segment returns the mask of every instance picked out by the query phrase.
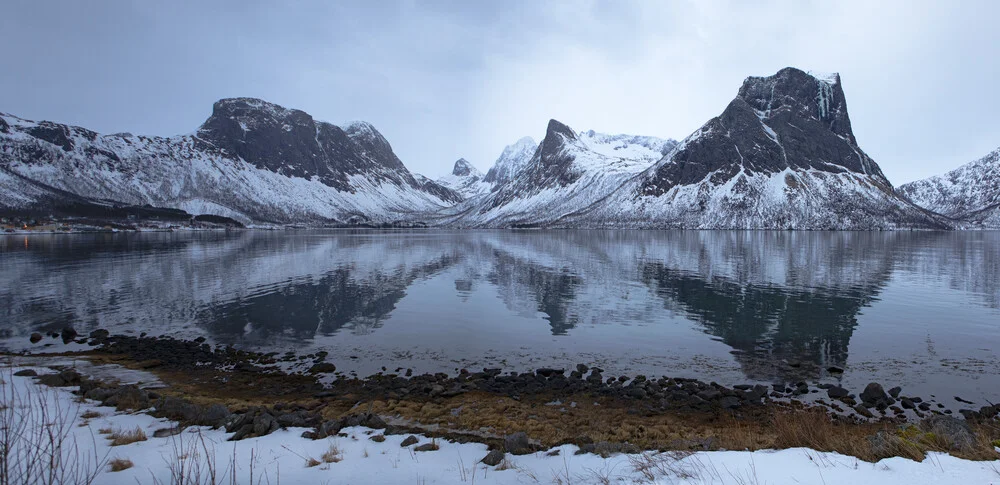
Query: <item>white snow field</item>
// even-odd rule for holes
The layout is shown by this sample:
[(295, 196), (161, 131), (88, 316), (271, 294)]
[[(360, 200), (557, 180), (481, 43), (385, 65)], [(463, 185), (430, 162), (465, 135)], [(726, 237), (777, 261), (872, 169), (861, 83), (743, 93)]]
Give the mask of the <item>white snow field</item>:
[[(495, 467), (477, 463), (488, 452), (484, 444), (460, 444), (437, 440), (440, 450), (423, 452), (399, 445), (406, 435), (388, 436), (381, 443), (369, 439), (383, 432), (360, 427), (345, 428), (339, 438), (313, 441), (299, 437), (305, 429), (291, 428), (263, 437), (230, 442), (225, 431), (192, 426), (171, 437), (155, 438), (154, 430), (173, 427), (175, 423), (140, 413), (129, 413), (80, 401), (66, 388), (49, 388), (36, 383), (32, 378), (11, 375), (24, 367), (7, 368), (0, 372), (0, 417), (3, 427), (0, 444), (11, 451), (0, 458), (8, 471), (8, 483), (181, 484), (516, 484), (828, 484), (960, 484), (965, 485), (1000, 483), (1000, 462), (975, 462), (931, 452), (922, 463), (897, 457), (870, 464), (848, 456), (801, 448), (776, 451), (719, 451), (688, 453), (648, 453), (604, 458), (592, 454), (575, 455), (576, 446), (558, 446), (558, 457), (543, 453), (506, 457), (506, 462)], [(103, 430), (133, 430), (138, 428), (149, 438), (145, 440), (113, 447)], [(108, 462), (127, 458), (133, 467), (112, 473)], [(52, 371), (41, 368), (33, 368), (41, 374)], [(421, 436), (418, 445), (432, 441)]]

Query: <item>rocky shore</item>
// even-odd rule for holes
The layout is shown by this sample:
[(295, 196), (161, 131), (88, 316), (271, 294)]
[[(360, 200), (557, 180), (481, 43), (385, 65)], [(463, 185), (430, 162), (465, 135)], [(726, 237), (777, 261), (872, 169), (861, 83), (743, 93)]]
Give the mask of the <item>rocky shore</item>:
[[(263, 436), (282, 428), (311, 427), (302, 437), (317, 439), (335, 436), (345, 427), (360, 426), (384, 430), (384, 435), (416, 433), (459, 441), (476, 441), (513, 454), (532, 453), (562, 444), (575, 444), (583, 451), (603, 454), (651, 449), (670, 450), (753, 449), (805, 446), (844, 453), (871, 460), (888, 456), (918, 456), (925, 451), (947, 451), (979, 459), (997, 458), (992, 442), (1000, 437), (1000, 405), (959, 409), (960, 419), (942, 404), (874, 383), (857, 393), (834, 385), (812, 386), (808, 383), (726, 386), (683, 378), (607, 375), (602, 369), (581, 364), (572, 369), (539, 368), (531, 372), (506, 372), (500, 368), (417, 375), (403, 368), (363, 378), (343, 376), (322, 352), (302, 356), (253, 353), (191, 340), (113, 335), (99, 329), (83, 337), (68, 329), (48, 335), (67, 343), (86, 344), (89, 349), (71, 354), (99, 364), (116, 364), (153, 373), (166, 385), (156, 389), (92, 380), (72, 369), (40, 377), (46, 385), (77, 387), (77, 394), (109, 406), (143, 411), (188, 425), (224, 427), (232, 440)], [(289, 372), (283, 365), (293, 361), (305, 371)], [(46, 336), (34, 334), (31, 341), (38, 342)], [(179, 430), (157, 431), (166, 435)]]

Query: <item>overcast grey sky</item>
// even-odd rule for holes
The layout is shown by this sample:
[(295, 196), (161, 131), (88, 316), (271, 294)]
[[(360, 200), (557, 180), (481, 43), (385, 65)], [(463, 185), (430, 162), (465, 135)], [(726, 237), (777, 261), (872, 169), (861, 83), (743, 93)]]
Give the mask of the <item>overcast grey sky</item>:
[(212, 103), (222, 97), (253, 96), (302, 110), (336, 125), (362, 118), (378, 127), (410, 170), (436, 177), (449, 171), (454, 160), (464, 156), (485, 172), (506, 145), (525, 135), (540, 139), (550, 117), (577, 129), (683, 138), (726, 107), (747, 75), (768, 75), (785, 66), (841, 73), (857, 139), (895, 185), (949, 170), (1000, 147), (1000, 25), (1000, 2), (992, 1), (587, 1), (436, 1), (194, 2), (6, 0), (0, 3), (0, 111), (28, 118), (72, 123), (106, 133), (124, 131), (155, 136), (193, 132), (210, 113)]

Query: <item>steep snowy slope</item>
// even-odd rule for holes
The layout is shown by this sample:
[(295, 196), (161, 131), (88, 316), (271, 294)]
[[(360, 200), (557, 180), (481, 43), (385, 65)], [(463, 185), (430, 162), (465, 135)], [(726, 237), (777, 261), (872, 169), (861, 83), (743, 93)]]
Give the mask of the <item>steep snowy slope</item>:
[(899, 192), (918, 205), (933, 211), (966, 221), (980, 224), (986, 227), (1000, 228), (1000, 147), (984, 157), (942, 175), (905, 184), (899, 187)]
[(396, 157), (387, 141), (369, 123), (354, 123), (343, 128), (315, 120), (307, 114), (248, 97), (215, 102), (212, 115), (195, 134), (165, 138), (126, 134), (100, 135), (86, 129), (48, 122), (35, 122), (0, 114), (0, 171), (0, 182), (4, 187), (3, 206), (18, 208), (60, 204), (59, 191), (83, 197), (129, 204), (180, 208), (189, 212), (223, 215), (243, 221), (291, 222), (344, 221), (353, 216), (382, 221), (404, 218), (414, 211), (431, 211), (461, 200), (461, 195), (434, 183), (420, 184)]
[(466, 199), (487, 193), (493, 188), (493, 184), (488, 183), (484, 181), (485, 175), (477, 169), (469, 162), (463, 158), (455, 162), (453, 169), (451, 173), (438, 179), (437, 183), (445, 187), (452, 189), (462, 195)]
[(523, 137), (513, 144), (505, 147), (500, 156), (489, 170), (483, 180), (487, 183), (497, 186), (511, 181), (517, 173), (523, 169), (531, 160), (537, 150), (538, 146), (531, 137)]
[(588, 148), (577, 136), (557, 122), (551, 123), (545, 141), (523, 176), (496, 191), (477, 208), (467, 208), (454, 223), (482, 226), (659, 227), (722, 229), (872, 229), (949, 228), (954, 222), (915, 205), (896, 193), (875, 162), (860, 149), (853, 134), (839, 75), (814, 75), (788, 67), (769, 77), (749, 77), (721, 115), (712, 119), (650, 167), (636, 174), (639, 163), (614, 164)]
[(544, 137), (530, 160), (505, 181), (501, 180), (490, 194), (444, 210), (440, 222), (460, 226), (480, 226), (499, 227), (544, 224), (552, 221), (560, 215), (574, 212), (582, 207), (588, 207), (614, 191), (629, 179), (648, 167), (662, 155), (658, 152), (674, 142), (648, 137), (638, 137), (627, 135), (605, 135), (592, 132), (576, 133), (567, 126), (555, 120), (550, 120)]

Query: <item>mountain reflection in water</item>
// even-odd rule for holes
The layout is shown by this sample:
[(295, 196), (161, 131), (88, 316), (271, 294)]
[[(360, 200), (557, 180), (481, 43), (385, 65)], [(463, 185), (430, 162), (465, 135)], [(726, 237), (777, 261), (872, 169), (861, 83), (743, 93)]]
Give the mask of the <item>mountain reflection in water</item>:
[[(716, 343), (723, 343), (745, 377), (760, 381), (822, 376), (828, 366), (846, 367), (858, 333), (869, 328), (882, 338), (896, 331), (920, 339), (904, 322), (868, 321), (861, 317), (871, 309), (915, 308), (912, 318), (934, 320), (960, 335), (979, 335), (966, 344), (976, 358), (1000, 339), (1000, 234), (991, 232), (585, 231), (245, 232), (47, 235), (0, 237), (0, 256), (4, 277), (0, 284), (1, 333), (19, 343), (31, 332), (73, 326), (83, 334), (95, 328), (190, 337), (205, 335), (215, 342), (258, 348), (293, 349), (311, 343), (392, 349), (427, 348), (452, 362), (488, 350), (509, 348), (540, 356), (550, 352), (571, 359), (593, 353), (613, 359), (719, 354)], [(957, 339), (951, 352), (965, 352)]]

